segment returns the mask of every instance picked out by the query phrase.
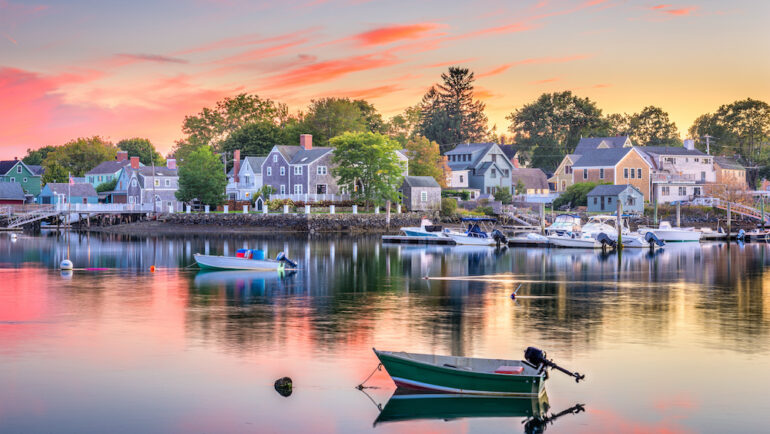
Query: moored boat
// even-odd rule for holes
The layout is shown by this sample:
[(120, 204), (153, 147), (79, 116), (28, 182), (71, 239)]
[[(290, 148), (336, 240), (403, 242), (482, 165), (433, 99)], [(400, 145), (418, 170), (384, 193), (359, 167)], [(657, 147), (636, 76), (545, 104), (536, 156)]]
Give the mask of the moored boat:
[(570, 233), (580, 233), (582, 226), (582, 224), (580, 216), (572, 214), (561, 214), (556, 217), (551, 225), (545, 228), (545, 235), (562, 235)]
[[(243, 257), (238, 257), (207, 255), (195, 253), (194, 258), (199, 267), (203, 269), (232, 270), (262, 270), (266, 271), (275, 270), (284, 270), (286, 264), (294, 268), (297, 264), (290, 260), (282, 252), (278, 254), (275, 260), (257, 256), (248, 256), (248, 254)], [(251, 252), (257, 252), (253, 250), (242, 249)]]
[(490, 359), (385, 351), (373, 350), (398, 388), (473, 395), (520, 396), (538, 396), (543, 393), (547, 367), (555, 368), (579, 380), (584, 379), (582, 375), (565, 370), (546, 358), (545, 353), (530, 346), (525, 353), (525, 360)]
[(485, 231), (481, 228), (481, 224), (488, 222), (495, 223), (497, 220), (493, 218), (481, 217), (468, 217), (460, 219), (464, 223), (468, 223), (468, 228), (464, 232), (445, 230), (444, 234), (454, 240), (456, 244), (467, 245), (476, 245), (495, 246), (499, 241), (502, 245), (507, 243), (507, 238), (499, 230), (495, 229), (490, 232)]
[(440, 237), (444, 238), (448, 236), (443, 233), (441, 226), (434, 225), (430, 220), (423, 218), (419, 227), (403, 227), (399, 230), (404, 233), (405, 236), (412, 237)]
[(660, 240), (666, 242), (699, 242), (703, 233), (691, 227), (683, 228), (675, 228), (667, 221), (661, 221), (658, 228), (653, 228), (645, 227), (639, 228), (637, 232), (644, 237), (648, 233), (652, 233)]

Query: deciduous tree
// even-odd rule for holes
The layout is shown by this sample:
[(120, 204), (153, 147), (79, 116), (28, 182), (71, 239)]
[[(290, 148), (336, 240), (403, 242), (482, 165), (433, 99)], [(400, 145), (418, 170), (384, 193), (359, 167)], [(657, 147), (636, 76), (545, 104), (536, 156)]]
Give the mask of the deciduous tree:
[[(79, 138), (57, 147), (52, 151), (47, 154), (43, 162), (46, 172), (50, 171), (58, 171), (55, 165), (60, 166), (65, 172), (69, 172), (73, 177), (82, 177), (87, 172), (102, 162), (115, 159), (117, 150), (114, 145), (98, 136), (87, 138)], [(51, 179), (52, 175), (47, 179)]]
[(241, 155), (258, 156), (262, 156), (267, 155), (273, 146), (283, 144), (283, 133), (281, 129), (273, 123), (267, 122), (258, 122), (245, 125), (232, 133), (229, 137), (222, 142), (221, 147), (221, 151), (226, 152), (231, 152), (235, 150), (241, 150)]
[(602, 112), (592, 100), (573, 95), (571, 91), (542, 94), (537, 100), (514, 111), (506, 118), (512, 122), (508, 129), (516, 135), (516, 142), (532, 152), (532, 166), (550, 170), (554, 170), (565, 154), (573, 152), (581, 136), (605, 135), (609, 128), (607, 120), (602, 117)]
[(175, 194), (177, 199), (183, 202), (189, 202), (195, 199), (200, 200), (204, 205), (217, 206), (223, 203), (225, 198), (225, 189), (227, 182), (222, 162), (211, 150), (208, 146), (201, 146), (189, 153), (183, 164), (179, 166), (178, 172), (179, 176), (179, 188)]
[(125, 139), (118, 142), (117, 146), (120, 150), (127, 151), (129, 156), (138, 156), (141, 163), (148, 166), (154, 163), (156, 165), (161, 165), (165, 164), (165, 159), (156, 150), (154, 146), (149, 139), (134, 137), (136, 138)]
[(351, 100), (347, 98), (330, 97), (312, 100), (307, 112), (302, 117), (299, 123), (300, 128), (297, 133), (313, 134), (313, 142), (319, 146), (328, 146), (331, 138), (338, 136), (345, 132), (380, 132), (383, 127), (382, 117), (371, 104), (362, 100)]
[(677, 127), (674, 122), (670, 121), (668, 113), (658, 107), (652, 106), (647, 106), (638, 113), (631, 115), (628, 120), (628, 127), (630, 136), (632, 141), (635, 145), (646, 146), (677, 146), (682, 144)]
[(332, 173), (338, 180), (338, 184), (345, 187), (355, 198), (363, 200), (370, 204), (375, 203), (380, 204), (389, 200), (394, 201), (398, 200), (398, 190), (402, 182), (402, 172), (404, 168), (396, 153), (399, 147), (397, 142), (379, 133), (365, 132), (353, 133), (347, 132), (330, 140), (330, 145), (336, 148), (332, 160), (336, 166)]
[(22, 160), (25, 164), (30, 165), (42, 165), (44, 160), (49, 153), (56, 149), (56, 146), (44, 146), (40, 148), (36, 149), (27, 149), (27, 154)]
[(408, 167), (410, 176), (432, 176), (442, 187), (446, 187), (446, 179), (445, 174), (448, 169), (440, 154), (438, 144), (418, 135), (407, 142), (405, 147), (408, 154), (409, 162)]

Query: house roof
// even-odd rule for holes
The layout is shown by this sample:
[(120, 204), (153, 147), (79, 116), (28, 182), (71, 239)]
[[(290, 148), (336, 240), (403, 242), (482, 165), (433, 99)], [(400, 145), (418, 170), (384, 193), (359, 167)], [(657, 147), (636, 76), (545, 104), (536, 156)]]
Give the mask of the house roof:
[(315, 147), (307, 150), (300, 146), (290, 146), (282, 145), (277, 147), (279, 151), (290, 164), (309, 164), (329, 152), (333, 151), (333, 148), (329, 147)]
[(515, 187), (519, 180), (523, 182), (526, 188), (539, 189), (548, 189), (548, 179), (545, 173), (541, 169), (535, 168), (520, 168), (518, 169), (514, 169), (511, 173), (511, 177), (512, 185)]
[(63, 183), (49, 183), (45, 185), (55, 194), (60, 194), (84, 197), (97, 196), (97, 192), (91, 184), (87, 183), (77, 183), (73, 184)]
[(577, 162), (573, 164), (573, 168), (590, 167), (613, 167), (630, 152), (634, 149), (630, 147), (625, 148), (621, 148), (599, 149), (588, 151), (581, 155), (581, 156)]
[(23, 189), (20, 183), (16, 182), (0, 182), (0, 199), (5, 200), (25, 200), (25, 194)]
[(498, 145), (509, 160), (513, 159), (519, 151), (521, 149), (517, 146), (512, 144), (505, 144), (501, 145)]
[(672, 147), (650, 146), (644, 146), (637, 148), (645, 153), (663, 155), (671, 155), (694, 156), (702, 156), (706, 155), (702, 151), (695, 149), (691, 150), (683, 147)]
[(735, 170), (745, 170), (745, 167), (741, 164), (737, 162), (734, 158), (728, 157), (715, 157), (715, 161), (720, 167), (724, 169)]
[(256, 171), (258, 167), (259, 169), (266, 158), (266, 157), (247, 156), (243, 159), (247, 160), (251, 168)]
[(156, 166), (153, 170), (153, 167), (149, 166), (144, 166), (134, 170), (144, 176), (178, 176), (178, 173), (177, 169), (170, 169), (165, 166)]
[(630, 188), (634, 189), (640, 194), (642, 193), (632, 185), (628, 184), (624, 185), (598, 185), (587, 194), (587, 196), (615, 196)]
[(125, 166), (130, 164), (130, 160), (119, 161), (115, 160), (108, 161), (104, 161), (86, 173), (86, 175), (114, 174), (119, 171)]
[(0, 175), (4, 175), (8, 173), (16, 164), (20, 162), (19, 160), (4, 160), (0, 161)]
[(404, 179), (404, 184), (413, 187), (428, 187), (441, 188), (440, 186), (434, 178), (430, 176), (405, 176)]
[(587, 137), (581, 138), (574, 152), (577, 154), (582, 154), (588, 151), (599, 149), (599, 147), (603, 145), (607, 148), (622, 148), (630, 136), (616, 136), (614, 137)]
[(445, 153), (445, 155), (465, 154), (469, 153), (473, 153), (479, 151), (484, 151), (484, 153), (495, 144), (493, 143), (469, 143), (467, 144), (460, 144), (456, 145), (454, 149)]
[(44, 166), (38, 165), (27, 165), (28, 168), (32, 171), (34, 175), (42, 176), (44, 174), (45, 170)]

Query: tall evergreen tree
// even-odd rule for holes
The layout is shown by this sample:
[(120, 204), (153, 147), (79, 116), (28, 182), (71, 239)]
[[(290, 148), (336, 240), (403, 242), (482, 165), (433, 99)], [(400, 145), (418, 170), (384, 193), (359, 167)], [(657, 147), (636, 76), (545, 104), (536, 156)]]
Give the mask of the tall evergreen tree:
[(448, 72), (441, 75), (443, 83), (432, 86), (424, 96), (421, 103), (422, 118), (420, 126), (420, 133), (430, 140), (437, 142), (441, 145), (450, 145), (459, 143), (483, 141), (486, 136), (488, 128), (487, 118), (484, 112), (485, 104), (473, 98), (473, 83), (475, 79), (473, 72), (466, 68), (450, 67)]

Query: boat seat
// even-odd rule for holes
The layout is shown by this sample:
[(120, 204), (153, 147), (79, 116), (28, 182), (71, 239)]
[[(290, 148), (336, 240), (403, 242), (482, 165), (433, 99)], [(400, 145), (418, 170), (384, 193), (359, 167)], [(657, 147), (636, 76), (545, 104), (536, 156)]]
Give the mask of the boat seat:
[(513, 375), (522, 374), (524, 370), (524, 366), (499, 366), (494, 372), (494, 373), (499, 374), (508, 374)]

